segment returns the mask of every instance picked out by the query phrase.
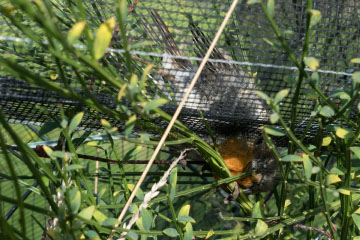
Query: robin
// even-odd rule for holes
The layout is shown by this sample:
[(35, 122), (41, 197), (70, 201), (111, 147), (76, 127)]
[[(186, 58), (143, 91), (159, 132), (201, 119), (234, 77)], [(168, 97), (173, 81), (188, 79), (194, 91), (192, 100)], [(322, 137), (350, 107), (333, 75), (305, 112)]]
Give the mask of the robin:
[(266, 144), (257, 142), (245, 137), (231, 137), (225, 139), (218, 147), (220, 153), (231, 173), (234, 176), (251, 170), (255, 172), (254, 174), (237, 180), (237, 182), (243, 189), (244, 187), (246, 193), (254, 193), (268, 191), (272, 189), (274, 185), (274, 180), (277, 170), (277, 164)]

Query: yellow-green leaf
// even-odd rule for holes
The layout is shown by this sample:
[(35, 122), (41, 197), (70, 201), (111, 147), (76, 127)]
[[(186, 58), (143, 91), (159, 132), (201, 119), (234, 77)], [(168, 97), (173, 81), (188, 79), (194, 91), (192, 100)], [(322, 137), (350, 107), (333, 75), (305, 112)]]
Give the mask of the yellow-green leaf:
[(290, 89), (284, 89), (280, 91), (279, 91), (276, 95), (274, 99), (274, 103), (276, 104), (283, 100), (289, 93), (290, 91)]
[(344, 195), (350, 195), (351, 193), (352, 192), (348, 189), (344, 188), (340, 188), (339, 190), (338, 188), (338, 192)]
[(328, 106), (323, 106), (322, 108), (321, 106), (320, 115), (321, 115), (325, 117), (332, 117), (335, 113), (333, 109)]
[(189, 216), (190, 206), (189, 204), (185, 205), (180, 209), (180, 210), (178, 214), (178, 218), (182, 216)]
[(306, 178), (306, 179), (310, 179), (312, 174), (312, 163), (308, 155), (307, 154), (303, 154), (302, 156), (303, 160), (304, 170), (304, 174)]
[(317, 70), (319, 67), (319, 60), (313, 57), (306, 57), (304, 60), (304, 62), (306, 65), (307, 66), (313, 71), (317, 71)]
[(269, 126), (265, 126), (264, 129), (266, 133), (274, 136), (283, 136), (286, 134), (280, 129), (275, 127)]
[(79, 216), (87, 220), (90, 220), (92, 217), (95, 210), (95, 206), (91, 205), (93, 206), (90, 206), (82, 210), (79, 214)]
[(274, 124), (279, 120), (279, 114), (275, 113), (272, 113), (270, 116), (270, 121), (273, 125)]
[(84, 112), (79, 112), (81, 113), (76, 114), (72, 119), (69, 125), (69, 132), (72, 133), (78, 126), (81, 122), (84, 115)]
[(93, 214), (93, 216), (98, 223), (102, 223), (106, 218), (107, 220), (107, 216), (103, 214), (103, 213), (98, 210), (95, 210)]
[(255, 229), (255, 235), (259, 237), (264, 235), (267, 232), (268, 226), (265, 222), (259, 219), (257, 222)]
[(311, 14), (310, 27), (312, 27), (317, 24), (321, 20), (322, 16), (320, 11), (313, 9), (311, 9), (310, 12)]
[(355, 72), (352, 76), (352, 80), (356, 83), (360, 83), (360, 71)]
[(210, 237), (214, 235), (214, 230), (213, 229), (209, 230), (209, 231), (206, 236), (205, 239), (209, 239)]
[(353, 58), (352, 60), (351, 58), (351, 63), (353, 63), (360, 64), (360, 58)]
[(247, 3), (249, 5), (253, 4), (260, 3), (260, 0), (248, 0)]
[(115, 18), (110, 18), (102, 24), (100, 26), (98, 30), (97, 31), (94, 41), (93, 50), (94, 58), (97, 60), (101, 58), (105, 54), (108, 47), (111, 41), (113, 33), (113, 30), (115, 26), (116, 21)]
[(67, 39), (69, 43), (69, 44), (73, 44), (75, 40), (77, 40), (81, 35), (85, 27), (86, 23), (85, 21), (81, 21), (77, 23), (70, 29), (70, 30), (68, 34)]
[(334, 174), (329, 174), (326, 178), (326, 182), (329, 186), (329, 184), (333, 184), (339, 182), (341, 182), (341, 180), (339, 176)]
[(337, 128), (336, 132), (336, 136), (342, 139), (347, 139), (351, 137), (352, 136), (352, 132), (350, 130), (339, 127), (340, 128)]
[(356, 157), (360, 159), (360, 147), (358, 147), (354, 146), (356, 147), (350, 147), (350, 149), (356, 156)]
[(268, 12), (272, 17), (274, 15), (275, 1), (273, 0), (268, 0), (267, 4), (267, 8)]
[(322, 140), (322, 146), (327, 146), (331, 143), (332, 139), (330, 136), (326, 136), (328, 137), (324, 137)]

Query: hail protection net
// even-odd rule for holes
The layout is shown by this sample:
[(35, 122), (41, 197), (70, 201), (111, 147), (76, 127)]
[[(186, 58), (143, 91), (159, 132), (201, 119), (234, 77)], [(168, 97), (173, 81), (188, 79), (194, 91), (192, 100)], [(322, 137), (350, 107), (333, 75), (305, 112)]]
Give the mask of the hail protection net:
[[(247, 5), (245, 1), (240, 1), (192, 92), (180, 116), (181, 121), (198, 133), (206, 132), (205, 126), (199, 115), (199, 109), (213, 129), (224, 131), (253, 131), (260, 125), (268, 122), (270, 113), (265, 102), (258, 97), (255, 91), (262, 91), (272, 96), (282, 89), (295, 87), (294, 83), (299, 74), (276, 38), (259, 4)], [(154, 70), (150, 73), (147, 84), (147, 94), (153, 98), (164, 97), (170, 101), (162, 108), (172, 115), (178, 105), (208, 48), (232, 1), (216, 0), (135, 0), (129, 2), (129, 11), (127, 21), (128, 38), (132, 46), (140, 45), (131, 51), (133, 67), (141, 72), (146, 65), (151, 63), (155, 65)], [(313, 0), (313, 8), (321, 12), (322, 20), (312, 28), (312, 37), (310, 42), (309, 55), (320, 60), (320, 87), (328, 97), (335, 90), (351, 84), (350, 74), (357, 69), (349, 62), (353, 58), (359, 56), (360, 16), (360, 2), (353, 0), (342, 1), (332, 0)], [(2, 110), (11, 122), (41, 124), (49, 118), (49, 113), (58, 114), (60, 105), (66, 109), (80, 109), (86, 112), (82, 127), (86, 129), (100, 129), (99, 115), (95, 112), (85, 108), (77, 102), (66, 99), (47, 90), (31, 86), (22, 79), (14, 77), (0, 70), (0, 101)], [(0, 15), (1, 32), (0, 41), (0, 54), (11, 57), (15, 57), (17, 62), (37, 73), (56, 81), (62, 82), (56, 72), (56, 61), (40, 45), (30, 41), (4, 18)], [(306, 21), (306, 0), (276, 1), (274, 19), (296, 59), (300, 60), (304, 42)], [(114, 15), (114, 1), (94, 1), (84, 1), (89, 26), (95, 32), (100, 24)], [(116, 30), (105, 60), (121, 73), (126, 74), (125, 58), (119, 31)], [(299, 102), (297, 127), (300, 129), (304, 127), (314, 107), (313, 93), (305, 80), (302, 87)], [(115, 93), (94, 78), (85, 80), (88, 88), (97, 99), (108, 106), (114, 106)], [(50, 1), (60, 19), (59, 23), (65, 33), (76, 23), (67, 10), (69, 1)], [(285, 119), (289, 119), (291, 110), (290, 103), (293, 95), (290, 94), (282, 103), (281, 110)], [(76, 81), (74, 74), (68, 74), (65, 67), (64, 72), (70, 87), (85, 95)], [(24, 16), (23, 23), (30, 24)], [(124, 123), (117, 122), (119, 128)], [(78, 43), (79, 49), (84, 46)]]

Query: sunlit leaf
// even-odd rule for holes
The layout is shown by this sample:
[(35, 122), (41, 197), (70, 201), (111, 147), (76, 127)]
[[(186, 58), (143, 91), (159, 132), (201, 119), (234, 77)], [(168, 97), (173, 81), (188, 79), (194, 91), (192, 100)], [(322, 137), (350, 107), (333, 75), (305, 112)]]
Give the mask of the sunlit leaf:
[(325, 117), (330, 117), (334, 116), (335, 113), (333, 109), (328, 106), (323, 106), (322, 108), (321, 106), (320, 115), (321, 115)]
[(336, 131), (336, 136), (342, 139), (348, 139), (352, 137), (353, 135), (351, 131), (347, 129), (339, 127)]
[(108, 217), (101, 212), (102, 211), (96, 210), (95, 210), (93, 214), (94, 219), (99, 223), (101, 223)]
[(276, 104), (280, 102), (286, 97), (287, 97), (290, 91), (290, 89), (285, 89), (280, 91), (276, 94), (276, 95), (274, 99), (274, 103)]
[(257, 223), (255, 229), (255, 235), (258, 236), (262, 236), (267, 232), (268, 226), (265, 222), (259, 219), (258, 221), (257, 219)]
[(180, 210), (179, 209), (178, 218), (180, 218), (182, 216), (189, 216), (190, 206), (189, 204), (182, 206)]
[(304, 60), (304, 62), (306, 65), (307, 66), (313, 71), (317, 71), (317, 70), (319, 67), (319, 60), (313, 57), (306, 57)]
[(213, 229), (209, 230), (209, 231), (206, 236), (205, 239), (209, 239), (210, 237), (214, 235), (214, 233), (215, 233)]
[(247, 0), (247, 4), (249, 5), (253, 4), (260, 3), (260, 0)]
[(311, 14), (310, 27), (312, 27), (321, 21), (322, 16), (320, 11), (314, 9), (310, 9), (312, 10), (309, 10)]
[(333, 139), (329, 136), (325, 137), (322, 139), (322, 146), (326, 146), (330, 145), (330, 144), (332, 140)]
[(84, 166), (77, 164), (71, 164), (71, 165), (66, 167), (66, 171), (75, 171), (73, 170), (83, 169), (84, 167)]
[(81, 211), (78, 215), (83, 218), (87, 220), (90, 220), (92, 217), (95, 210), (95, 206), (90, 206), (82, 210)]
[(274, 124), (279, 120), (279, 115), (276, 113), (272, 113), (270, 116), (270, 121), (273, 125)]
[(337, 175), (344, 175), (346, 172), (347, 171), (346, 168), (339, 166), (337, 167), (333, 167), (330, 171), (330, 173)]
[[(142, 188), (139, 188), (136, 193), (136, 197), (140, 200), (143, 200), (144, 198), (144, 194), (142, 190), (140, 189)], [(135, 185), (133, 184), (128, 184), (127, 186), (130, 191), (134, 191), (135, 187)]]
[(79, 112), (81, 113), (76, 114), (72, 119), (69, 125), (69, 129), (70, 133), (74, 131), (78, 126), (81, 122), (84, 115), (84, 112)]
[(258, 200), (254, 205), (252, 211), (252, 218), (262, 218), (263, 216), (261, 210), (260, 202)]
[(77, 40), (79, 38), (85, 27), (86, 23), (85, 21), (81, 21), (73, 25), (73, 26), (70, 30), (68, 34), (67, 39), (69, 43), (69, 44), (73, 44), (75, 40)]
[(360, 83), (360, 71), (355, 72), (352, 76), (352, 80), (356, 83)]
[(111, 41), (113, 33), (113, 30), (115, 26), (115, 22), (116, 22), (115, 18), (110, 18), (102, 24), (100, 26), (96, 33), (94, 41), (93, 50), (94, 58), (97, 60), (104, 56), (109, 45)]
[(337, 190), (338, 192), (344, 195), (350, 195), (351, 193), (352, 192), (348, 189), (344, 188), (341, 188)]
[(333, 184), (339, 182), (341, 182), (341, 178), (337, 175), (333, 174), (329, 174), (326, 178), (326, 182), (329, 186), (329, 184)]
[(352, 217), (353, 220), (358, 229), (360, 230), (360, 215), (356, 214), (353, 214)]
[(350, 62), (353, 63), (360, 64), (360, 58), (353, 58), (353, 60), (352, 58)]

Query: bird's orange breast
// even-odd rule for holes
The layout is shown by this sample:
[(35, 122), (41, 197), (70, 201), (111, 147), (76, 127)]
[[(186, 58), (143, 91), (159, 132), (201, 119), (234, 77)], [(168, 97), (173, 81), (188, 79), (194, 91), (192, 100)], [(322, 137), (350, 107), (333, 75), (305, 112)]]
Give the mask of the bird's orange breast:
[[(253, 160), (254, 156), (254, 150), (253, 146), (243, 139), (235, 138), (229, 138), (224, 141), (219, 147), (219, 152), (230, 171), (233, 176), (240, 174), (244, 172), (248, 164)], [(252, 184), (252, 176), (247, 176), (236, 181), (243, 187), (250, 187)]]

